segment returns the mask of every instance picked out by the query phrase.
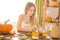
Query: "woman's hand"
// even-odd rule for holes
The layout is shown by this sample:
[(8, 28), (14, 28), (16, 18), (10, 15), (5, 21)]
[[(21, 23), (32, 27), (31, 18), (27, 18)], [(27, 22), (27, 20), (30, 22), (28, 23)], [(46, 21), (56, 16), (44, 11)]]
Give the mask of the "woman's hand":
[(32, 26), (29, 30), (30, 32), (31, 30), (31, 32), (35, 30), (34, 26), (33, 28)]
[(43, 30), (43, 28), (42, 27), (38, 27), (37, 29), (41, 34)]

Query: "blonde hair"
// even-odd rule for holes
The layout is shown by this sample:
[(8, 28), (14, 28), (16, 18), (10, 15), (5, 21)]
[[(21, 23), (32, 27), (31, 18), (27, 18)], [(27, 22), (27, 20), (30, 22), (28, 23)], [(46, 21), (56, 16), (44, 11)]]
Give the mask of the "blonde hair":
[(30, 7), (33, 6), (35, 8), (34, 13), (30, 18), (32, 25), (34, 22), (34, 18), (36, 11), (36, 7), (32, 2), (28, 2), (25, 8), (25, 14), (27, 14), (27, 12), (28, 12)]

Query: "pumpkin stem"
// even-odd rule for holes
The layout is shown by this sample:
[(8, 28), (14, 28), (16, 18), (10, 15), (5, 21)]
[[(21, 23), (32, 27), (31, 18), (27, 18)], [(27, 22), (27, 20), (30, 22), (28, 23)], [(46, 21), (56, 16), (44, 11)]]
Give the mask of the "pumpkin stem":
[(9, 23), (10, 19), (7, 20), (3, 23), (6, 24), (7, 24), (8, 21)]

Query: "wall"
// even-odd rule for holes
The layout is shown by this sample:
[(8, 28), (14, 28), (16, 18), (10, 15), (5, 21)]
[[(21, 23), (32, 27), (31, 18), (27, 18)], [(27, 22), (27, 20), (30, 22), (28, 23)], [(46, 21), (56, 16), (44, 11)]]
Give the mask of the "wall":
[(10, 19), (10, 22), (9, 23), (13, 24), (14, 27), (16, 27), (17, 20), (19, 15), (23, 14), (24, 13), (24, 9), (27, 2), (33, 2), (34, 4), (35, 0), (0, 0), (0, 23), (4, 23), (5, 20)]

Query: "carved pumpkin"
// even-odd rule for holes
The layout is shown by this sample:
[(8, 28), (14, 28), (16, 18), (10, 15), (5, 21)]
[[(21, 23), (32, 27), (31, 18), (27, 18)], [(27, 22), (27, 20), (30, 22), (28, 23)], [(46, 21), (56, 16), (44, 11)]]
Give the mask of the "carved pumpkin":
[(45, 21), (47, 22), (51, 22), (52, 20), (52, 18), (50, 17), (46, 17)]
[(53, 1), (49, 4), (54, 7), (57, 6), (58, 6), (58, 2), (54, 1)]

